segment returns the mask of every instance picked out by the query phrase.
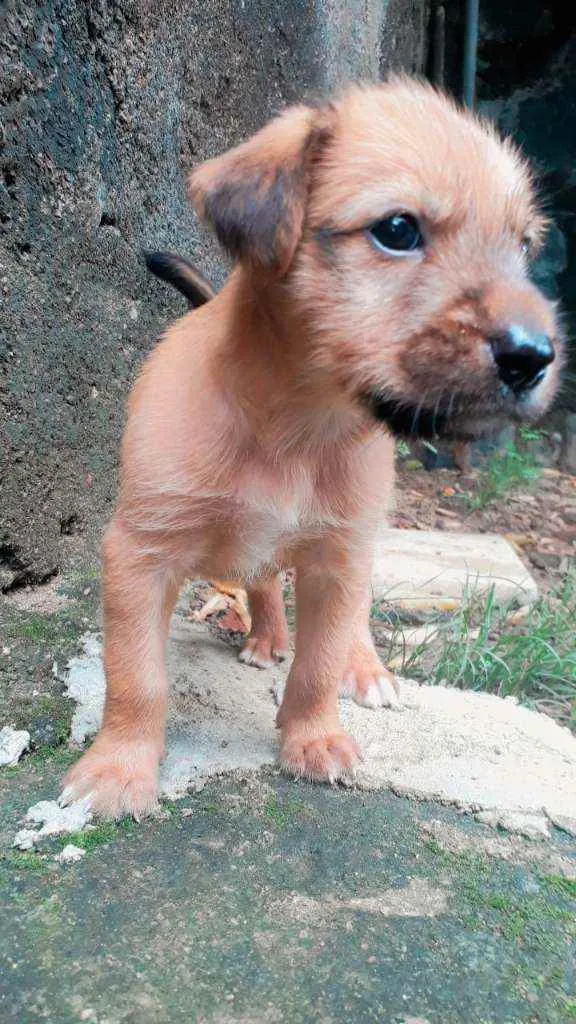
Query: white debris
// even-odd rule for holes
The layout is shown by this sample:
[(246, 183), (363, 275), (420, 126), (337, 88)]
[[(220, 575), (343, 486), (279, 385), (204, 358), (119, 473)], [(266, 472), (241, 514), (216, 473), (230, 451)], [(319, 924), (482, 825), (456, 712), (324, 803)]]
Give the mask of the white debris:
[(0, 731), (0, 767), (11, 767), (16, 765), (23, 752), (29, 747), (30, 741), (30, 735), (28, 731), (24, 730), (16, 730), (10, 726), (5, 726)]
[(31, 849), (45, 838), (62, 834), (79, 832), (87, 826), (93, 816), (90, 810), (90, 797), (85, 798), (62, 808), (56, 801), (41, 801), (29, 808), (25, 819), (27, 823), (42, 827), (34, 829), (26, 828), (19, 831), (13, 841), (13, 845), (23, 850)]
[(102, 646), (100, 641), (95, 635), (87, 634), (83, 639), (84, 654), (73, 658), (68, 663), (67, 688), (66, 695), (78, 703), (71, 724), (71, 741), (80, 745), (99, 728), (104, 705), (105, 693), (105, 679), (102, 661)]
[(13, 846), (21, 850), (28, 850), (32, 849), (39, 838), (40, 834), (38, 831), (29, 829), (22, 829), (15, 835), (13, 842)]
[(576, 817), (569, 817), (559, 814), (555, 814), (549, 813), (549, 818), (556, 827), (575, 838), (576, 838)]
[(85, 856), (86, 850), (73, 844), (67, 844), (60, 853), (55, 856), (56, 861), (62, 864), (66, 864), (78, 862)]
[(31, 807), (26, 814), (26, 821), (41, 826), (39, 833), (40, 838), (81, 831), (92, 818), (90, 807), (90, 798), (86, 797), (65, 807), (60, 806), (56, 801), (41, 801)]
[(62, 807), (55, 801), (41, 801), (31, 807), (26, 814), (26, 822), (42, 827), (34, 829), (26, 828), (19, 831), (13, 841), (13, 845), (23, 850), (30, 849), (45, 838), (62, 834), (78, 832), (85, 828), (92, 818), (89, 796), (66, 807)]
[(489, 825), (494, 828), (500, 828), (523, 835), (531, 839), (544, 839), (550, 837), (548, 821), (544, 814), (528, 814), (515, 811), (504, 811), (486, 810), (476, 814), (476, 818), (479, 822)]

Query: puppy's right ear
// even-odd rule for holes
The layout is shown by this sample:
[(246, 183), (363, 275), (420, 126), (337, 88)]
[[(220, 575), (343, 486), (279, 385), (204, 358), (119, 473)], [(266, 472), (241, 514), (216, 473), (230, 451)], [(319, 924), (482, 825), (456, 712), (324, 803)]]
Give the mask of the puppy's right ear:
[(249, 140), (224, 154), (201, 165), (191, 175), (189, 181), (190, 198), (198, 214), (212, 226), (221, 244), (234, 258), (247, 261), (255, 266), (282, 274), (288, 269), (301, 235), (307, 200), (311, 162), (328, 135), (328, 113), (305, 106), (297, 106), (288, 109)]

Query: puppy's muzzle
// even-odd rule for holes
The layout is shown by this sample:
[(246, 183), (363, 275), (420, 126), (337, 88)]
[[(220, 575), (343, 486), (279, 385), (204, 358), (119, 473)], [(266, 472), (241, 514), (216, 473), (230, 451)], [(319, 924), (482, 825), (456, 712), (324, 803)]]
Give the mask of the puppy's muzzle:
[[(491, 364), (479, 370), (477, 378), (469, 376), (459, 385), (445, 390), (439, 377), (434, 383), (435, 368), (432, 364), (427, 375), (436, 395), (436, 400), (418, 402), (412, 397), (399, 395), (385, 388), (364, 396), (374, 417), (385, 424), (396, 436), (471, 440), (493, 433), (507, 420), (535, 419), (541, 414), (542, 391), (537, 387), (544, 383), (557, 354), (553, 340), (545, 333), (532, 330), (516, 321), (489, 333), (480, 342), (491, 358)], [(419, 381), (424, 379), (420, 368)]]

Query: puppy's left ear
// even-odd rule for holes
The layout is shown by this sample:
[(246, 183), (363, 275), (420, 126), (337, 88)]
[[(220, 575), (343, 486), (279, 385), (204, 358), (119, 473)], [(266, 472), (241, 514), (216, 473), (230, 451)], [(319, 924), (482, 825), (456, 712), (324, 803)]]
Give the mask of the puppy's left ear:
[(234, 258), (246, 261), (256, 267), (284, 274), (289, 267), (302, 232), (312, 163), (328, 134), (328, 119), (324, 112), (305, 106), (297, 106), (288, 109), (249, 140), (224, 154), (201, 165), (191, 175), (189, 181), (190, 198), (198, 214), (213, 227), (220, 243)]

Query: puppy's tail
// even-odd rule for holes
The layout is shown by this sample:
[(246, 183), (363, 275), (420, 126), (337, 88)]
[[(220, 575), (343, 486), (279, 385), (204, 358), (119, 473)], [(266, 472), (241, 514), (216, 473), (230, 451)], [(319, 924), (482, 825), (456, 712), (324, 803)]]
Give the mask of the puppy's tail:
[(199, 307), (212, 299), (216, 293), (213, 287), (189, 261), (179, 255), (168, 252), (144, 252), (144, 257), (147, 267), (154, 275), (172, 285), (185, 296), (193, 308)]

